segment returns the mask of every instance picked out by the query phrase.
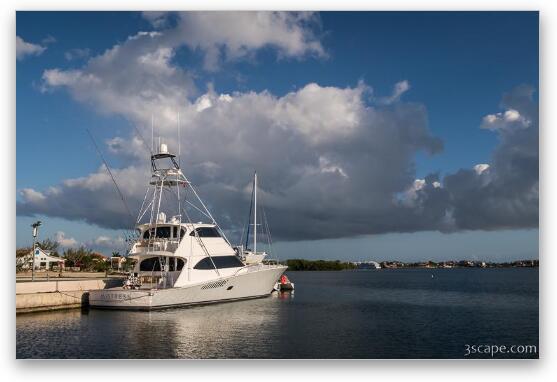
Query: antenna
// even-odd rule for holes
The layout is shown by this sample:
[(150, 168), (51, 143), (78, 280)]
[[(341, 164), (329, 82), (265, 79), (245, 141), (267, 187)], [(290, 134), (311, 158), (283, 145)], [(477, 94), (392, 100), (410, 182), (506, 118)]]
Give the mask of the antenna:
[(181, 169), (181, 148), (180, 131), (181, 126), (180, 121), (180, 112), (178, 112), (178, 164)]
[(254, 177), (254, 229), (253, 234), (254, 232), (253, 243), (253, 251), (256, 255), (257, 251), (257, 222), (257, 172), (255, 172)]
[(154, 122), (153, 113), (151, 116), (151, 122), (152, 138), (151, 153), (155, 152), (154, 151)]

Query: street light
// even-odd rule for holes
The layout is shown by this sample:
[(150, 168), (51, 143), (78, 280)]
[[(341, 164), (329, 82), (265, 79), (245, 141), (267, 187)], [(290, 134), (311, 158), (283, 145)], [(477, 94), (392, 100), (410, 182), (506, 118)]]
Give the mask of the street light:
[(33, 258), (32, 267), (32, 281), (34, 281), (35, 260), (35, 256), (36, 256), (35, 252), (36, 248), (36, 238), (38, 234), (38, 227), (42, 225), (41, 221), (38, 221), (34, 223), (30, 226), (33, 228), (32, 235), (33, 233), (33, 250), (32, 254)]

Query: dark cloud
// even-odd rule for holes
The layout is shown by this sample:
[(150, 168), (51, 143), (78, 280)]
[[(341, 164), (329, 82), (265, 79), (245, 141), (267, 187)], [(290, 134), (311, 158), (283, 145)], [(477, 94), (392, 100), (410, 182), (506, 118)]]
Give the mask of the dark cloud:
[[(532, 88), (522, 86), (503, 96), (502, 112), (484, 117), (482, 125), (487, 134), (498, 134), (499, 142), (489, 164), (480, 164), (472, 169), (462, 169), (441, 179), (435, 174), (416, 180), (415, 157), (418, 152), (440, 153), (443, 143), (429, 132), (426, 108), (421, 104), (404, 102), (401, 98), (411, 87), (407, 81), (398, 82), (391, 97), (371, 96), (373, 90), (364, 83), (345, 88), (321, 86), (313, 83), (279, 98), (268, 91), (218, 94), (211, 88), (199, 97), (191, 75), (173, 62), (177, 29), (135, 35), (87, 62), (81, 69), (68, 70), (50, 69), (43, 74), (45, 90), (66, 89), (76, 100), (90, 105), (98, 112), (123, 116), (137, 127), (126, 136), (115, 137), (107, 142), (107, 148), (127, 166), (113, 171), (132, 211), (138, 210), (144, 195), (149, 169), (146, 164), (148, 153), (137, 134), (151, 137), (151, 116), (156, 116), (156, 133), (177, 152), (176, 129), (179, 112), (182, 124), (182, 167), (223, 227), (236, 231), (244, 223), (249, 204), (251, 178), (255, 169), (260, 174), (261, 196), (275, 239), (292, 240), (344, 237), (391, 232), (442, 231), (538, 227), (538, 116)], [(87, 222), (109, 228), (129, 228), (132, 222), (103, 168), (95, 173), (44, 190), (22, 189), (17, 204), (17, 214), (22, 215), (40, 214)], [(204, 41), (202, 33), (197, 33), (184, 43), (204, 48), (209, 56), (212, 47), (227, 47), (227, 54), (236, 59), (263, 46), (279, 44), (281, 50), (294, 56), (321, 49), (307, 25), (309, 15), (275, 15), (263, 19), (279, 32), (276, 36), (263, 35), (254, 40), (245, 40), (244, 29), (234, 23), (220, 25), (219, 33)], [(193, 24), (204, 30), (203, 22), (214, 20), (200, 15)], [(158, 21), (162, 15), (150, 15)]]
[(496, 130), (500, 140), (499, 144), (494, 151), (489, 168), (482, 172), (470, 170), (461, 170), (445, 178), (445, 187), (450, 195), (450, 205), (456, 228), (461, 229), (537, 228), (539, 215), (539, 198), (538, 194), (539, 182), (539, 135), (538, 108), (533, 99), (534, 88), (521, 86), (504, 95), (502, 105), (506, 112), (513, 111), (505, 121), (498, 121), (499, 125)]

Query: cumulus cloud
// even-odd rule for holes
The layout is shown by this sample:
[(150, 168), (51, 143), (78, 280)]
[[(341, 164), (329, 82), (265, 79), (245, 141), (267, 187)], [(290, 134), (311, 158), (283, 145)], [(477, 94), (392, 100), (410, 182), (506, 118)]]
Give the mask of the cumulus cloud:
[(525, 116), (520, 114), (520, 112), (514, 109), (509, 109), (504, 112), (493, 114), (486, 115), (483, 119), (482, 128), (490, 130), (506, 129), (519, 128), (528, 128), (532, 121)]
[[(316, 14), (309, 12), (185, 12), (179, 13), (178, 27), (173, 32), (173, 38), (184, 43), (193, 50), (200, 49), (204, 54), (204, 65), (207, 70), (216, 70), (222, 60), (236, 60), (250, 56), (257, 50), (268, 46), (274, 48), (280, 57), (291, 57), (298, 58), (307, 55), (326, 57), (324, 48), (314, 34), (313, 30), (319, 25), (319, 19)], [(154, 21), (164, 20), (163, 15), (158, 15)]]
[(17, 60), (21, 60), (26, 57), (35, 55), (37, 56), (42, 54), (46, 49), (46, 47), (28, 42), (24, 41), (20, 36), (16, 36), (16, 56)]
[[(284, 54), (318, 54), (322, 49), (299, 43), (315, 41), (304, 31), (313, 14), (271, 14), (243, 13), (238, 17), (255, 17), (264, 25), (283, 26), (292, 36), (279, 44), (252, 40), (225, 22), (201, 44), (201, 37), (182, 36), (187, 20), (188, 28), (223, 14), (188, 14), (178, 16), (175, 28), (139, 33), (88, 61), (83, 67), (69, 70), (51, 69), (43, 73), (44, 91), (65, 89), (78, 101), (89, 105), (99, 112), (126, 117), (137, 128), (124, 135), (114, 137), (105, 142), (111, 153), (125, 159), (125, 166), (113, 171), (132, 211), (137, 211), (142, 202), (150, 170), (146, 163), (148, 153), (137, 133), (151, 137), (151, 116), (155, 117), (156, 134), (177, 152), (176, 126), (179, 113), (182, 124), (182, 167), (223, 227), (233, 231), (243, 225), (249, 204), (251, 176), (256, 169), (260, 175), (261, 201), (266, 207), (275, 238), (288, 240), (345, 237), (366, 234), (428, 230), (491, 229), (537, 226), (538, 198), (537, 106), (533, 101), (531, 88), (521, 87), (504, 96), (503, 111), (483, 120), (481, 127), (498, 126), (485, 132), (498, 134), (500, 141), (490, 162), (440, 178), (437, 173), (416, 180), (414, 158), (418, 152), (439, 153), (443, 143), (429, 132), (426, 109), (423, 105), (401, 101), (400, 96), (410, 87), (407, 81), (398, 82), (387, 100), (372, 103), (370, 87), (362, 82), (344, 88), (311, 83), (279, 97), (267, 91), (249, 91), (220, 94), (211, 86), (201, 95), (195, 87), (192, 74), (173, 61), (178, 38), (205, 52), (219, 46), (219, 59), (235, 59), (249, 55), (250, 51), (270, 46)], [(113, 229), (130, 228), (134, 222), (127, 213), (103, 167), (82, 178), (69, 179), (45, 190), (22, 189), (17, 202), (17, 213), (21, 215), (39, 214), (77, 220)], [(232, 38), (223, 38), (224, 31), (238, 33)]]
[(91, 247), (103, 251), (109, 251), (121, 249), (126, 248), (126, 243), (125, 239), (121, 236), (114, 237), (105, 235), (101, 235), (86, 243), (88, 247)]
[[(184, 169), (226, 227), (233, 229), (242, 223), (249, 200), (248, 186), (254, 169), (261, 173), (261, 183), (268, 210), (276, 226), (274, 230), (277, 237), (291, 238), (343, 236), (391, 230), (406, 207), (393, 204), (392, 195), (403, 190), (412, 181), (413, 159), (417, 151), (438, 152), (443, 145), (428, 132), (426, 110), (420, 105), (403, 103), (386, 106), (373, 106), (366, 103), (366, 86), (362, 84), (347, 88), (323, 87), (313, 83), (279, 98), (268, 92), (221, 94), (210, 91), (187, 103), (181, 108), (182, 118), (188, 121), (183, 130), (182, 150), (187, 154), (181, 159)], [(18, 207), (19, 214), (38, 213), (82, 220), (106, 227), (123, 228), (129, 221), (103, 168), (87, 177), (67, 180), (56, 188), (56, 192), (44, 191), (49, 203), (37, 203), (22, 194)], [(147, 167), (134, 166), (114, 172), (131, 205), (138, 209), (149, 172)], [(135, 139), (115, 138), (108, 142), (110, 150), (125, 151)], [(172, 149), (176, 149), (175, 132), (170, 129), (161, 133)], [(145, 136), (150, 133), (146, 122), (141, 127)], [(344, 224), (332, 225), (328, 222), (337, 219)], [(123, 114), (133, 119), (136, 114)]]
[(450, 230), (466, 230), (481, 229), (488, 230), (514, 228), (530, 228), (538, 226), (539, 212), (539, 159), (538, 138), (539, 134), (538, 107), (533, 98), (534, 89), (529, 86), (519, 86), (503, 96), (502, 107), (505, 112), (490, 115), (483, 119), (482, 128), (487, 123), (491, 126), (498, 126), (492, 129), (498, 136), (499, 142), (493, 153), (490, 164), (479, 164), (470, 169), (462, 169), (445, 177), (443, 181), (443, 198), (437, 198), (426, 192), (421, 197), (444, 207), (451, 219), (451, 226), (445, 227)]
[(190, 74), (170, 63), (176, 51), (165, 44), (162, 34), (155, 32), (141, 32), (131, 37), (123, 43), (116, 45), (99, 56), (91, 58), (83, 68), (64, 70), (55, 68), (43, 71), (43, 91), (50, 91), (64, 86), (79, 101), (93, 105), (100, 113), (124, 115), (133, 122), (150, 126), (151, 116), (156, 116), (158, 124), (175, 127), (177, 113), (190, 96), (196, 92), (192, 78)]
[(59, 243), (60, 246), (65, 248), (74, 247), (78, 245), (79, 244), (77, 240), (72, 237), (66, 237), (66, 235), (63, 231), (59, 231), (55, 233), (54, 240)]

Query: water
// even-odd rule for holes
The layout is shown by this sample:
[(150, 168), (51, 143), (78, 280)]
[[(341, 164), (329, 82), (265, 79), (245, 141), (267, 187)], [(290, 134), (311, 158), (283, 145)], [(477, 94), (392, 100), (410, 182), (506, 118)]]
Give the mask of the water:
[[(290, 272), (289, 277), (297, 284), (295, 293), (274, 294), (268, 298), (190, 308), (180, 308), (151, 312), (87, 310), (74, 310), (18, 315), (16, 320), (17, 334), (17, 358), (449, 358), (492, 357), (484, 354), (465, 357), (465, 345), (536, 345), (539, 352), (538, 313), (538, 269), (400, 269), (396, 270), (322, 272)], [(496, 354), (495, 357), (537, 358), (538, 354)]]

